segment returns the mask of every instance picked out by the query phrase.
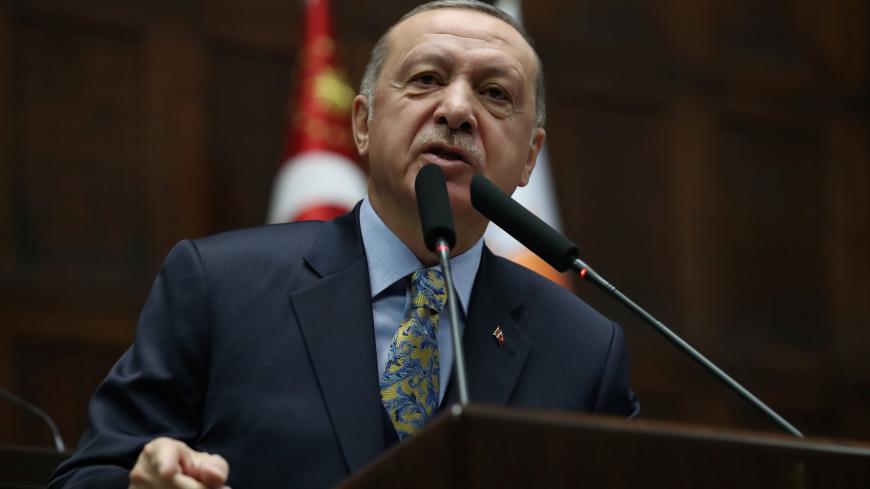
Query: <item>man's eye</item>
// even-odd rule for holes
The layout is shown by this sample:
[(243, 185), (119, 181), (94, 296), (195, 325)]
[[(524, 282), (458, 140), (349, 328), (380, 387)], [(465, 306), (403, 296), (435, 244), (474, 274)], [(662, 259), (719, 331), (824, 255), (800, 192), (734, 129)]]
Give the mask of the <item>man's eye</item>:
[(422, 74), (415, 77), (413, 81), (418, 84), (427, 86), (434, 85), (438, 85), (438, 79), (435, 75), (426, 73), (428, 74)]
[(506, 91), (498, 87), (491, 86), (483, 89), (483, 95), (491, 99), (501, 101), (505, 101), (509, 100), (509, 96)]

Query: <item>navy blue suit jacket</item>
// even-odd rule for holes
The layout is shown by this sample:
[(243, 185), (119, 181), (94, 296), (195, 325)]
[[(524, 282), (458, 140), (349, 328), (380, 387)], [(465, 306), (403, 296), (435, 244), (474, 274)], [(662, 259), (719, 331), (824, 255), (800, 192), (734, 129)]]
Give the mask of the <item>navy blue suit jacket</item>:
[[(129, 472), (145, 442), (162, 435), (178, 439), (201, 451), (222, 454), (230, 464), (229, 484), (236, 489), (253, 488), (328, 487), (363, 467), (389, 444), (379, 392), (367, 263), (360, 235), (358, 210), (331, 222), (304, 222), (236, 231), (176, 245), (161, 270), (141, 314), (133, 346), (120, 359), (97, 390), (89, 406), (89, 426), (74, 455), (57, 470), (50, 488), (127, 488)], [(623, 415), (636, 414), (637, 402), (629, 389), (627, 360), (620, 328), (565, 290), (534, 273), (484, 250), (472, 293), (464, 338), (471, 402), (490, 403)], [(502, 348), (491, 334), (500, 325), (506, 341)], [(442, 405), (448, 405), (458, 397), (453, 385)]]

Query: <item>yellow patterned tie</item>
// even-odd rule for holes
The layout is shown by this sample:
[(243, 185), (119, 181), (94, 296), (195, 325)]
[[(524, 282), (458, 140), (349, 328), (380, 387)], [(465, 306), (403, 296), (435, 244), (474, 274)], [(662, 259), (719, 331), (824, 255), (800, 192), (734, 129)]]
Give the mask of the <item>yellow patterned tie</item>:
[(386, 367), (380, 383), (381, 399), (400, 439), (416, 432), (426, 424), (437, 408), (439, 400), (440, 376), (437, 335), (439, 318), (446, 300), (446, 288), (442, 273), (436, 269), (425, 269), (413, 273), (410, 278), (411, 304), (394, 336), (389, 352)]

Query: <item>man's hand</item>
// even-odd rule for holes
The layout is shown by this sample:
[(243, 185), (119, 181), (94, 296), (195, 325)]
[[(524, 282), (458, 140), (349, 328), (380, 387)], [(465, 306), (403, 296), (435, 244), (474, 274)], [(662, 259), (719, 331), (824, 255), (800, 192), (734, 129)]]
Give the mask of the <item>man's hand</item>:
[(153, 440), (145, 445), (130, 473), (130, 489), (230, 489), (225, 485), (229, 472), (229, 465), (222, 456), (195, 451), (182, 442), (168, 438), (162, 437)]

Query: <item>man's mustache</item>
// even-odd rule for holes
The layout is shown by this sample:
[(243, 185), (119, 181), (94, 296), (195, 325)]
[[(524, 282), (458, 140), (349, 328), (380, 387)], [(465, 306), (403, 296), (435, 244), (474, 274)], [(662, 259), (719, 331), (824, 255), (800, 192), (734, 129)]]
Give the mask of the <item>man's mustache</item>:
[(473, 137), (466, 132), (453, 130), (446, 126), (436, 126), (425, 130), (416, 137), (412, 145), (413, 152), (419, 152), (432, 144), (442, 144), (459, 148), (464, 152), (471, 161), (466, 161), (478, 170), (482, 169), (483, 156), (481, 152), (475, 145), (473, 141)]

